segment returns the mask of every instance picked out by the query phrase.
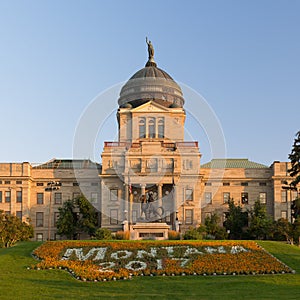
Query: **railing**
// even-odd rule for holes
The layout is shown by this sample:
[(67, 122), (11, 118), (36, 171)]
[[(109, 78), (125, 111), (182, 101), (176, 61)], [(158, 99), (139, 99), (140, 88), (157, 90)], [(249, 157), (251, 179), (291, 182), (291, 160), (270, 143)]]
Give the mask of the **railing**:
[(198, 141), (190, 141), (186, 142), (178, 142), (176, 143), (177, 147), (198, 147)]
[[(196, 141), (187, 141), (183, 142), (178, 142), (174, 143), (170, 142), (160, 142), (162, 143), (162, 147), (167, 148), (186, 147), (198, 147), (198, 142)], [(132, 148), (139, 148), (141, 145), (141, 143), (137, 142), (133, 143), (121, 142), (104, 142), (104, 147), (112, 148), (119, 147), (126, 147), (127, 149)]]

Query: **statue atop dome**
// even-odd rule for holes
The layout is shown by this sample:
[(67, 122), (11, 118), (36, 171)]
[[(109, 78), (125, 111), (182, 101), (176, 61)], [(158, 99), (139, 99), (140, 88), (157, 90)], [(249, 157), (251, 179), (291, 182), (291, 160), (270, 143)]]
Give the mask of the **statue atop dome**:
[(153, 45), (150, 40), (149, 41), (147, 37), (146, 38), (146, 42), (148, 46), (148, 60), (146, 64), (146, 67), (150, 67), (150, 66), (154, 67), (158, 67), (157, 66), (154, 60), (154, 49)]
[(146, 42), (148, 46), (148, 57), (149, 61), (154, 59), (154, 48), (150, 40), (148, 40), (147, 36), (146, 38)]

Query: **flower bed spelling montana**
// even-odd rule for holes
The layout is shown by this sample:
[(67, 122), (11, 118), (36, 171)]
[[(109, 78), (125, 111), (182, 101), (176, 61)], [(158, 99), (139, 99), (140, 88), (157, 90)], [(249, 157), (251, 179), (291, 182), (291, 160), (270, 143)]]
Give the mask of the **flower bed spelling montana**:
[(137, 275), (170, 275), (220, 275), (289, 273), (291, 269), (272, 256), (254, 242), (234, 241), (214, 241), (210, 242), (204, 241), (195, 242), (175, 241), (151, 242), (147, 241), (143, 242), (129, 241), (107, 242), (56, 241), (45, 243), (35, 250), (33, 254), (42, 261), (32, 267), (36, 269), (56, 268), (69, 270), (77, 279), (94, 281), (124, 279)]

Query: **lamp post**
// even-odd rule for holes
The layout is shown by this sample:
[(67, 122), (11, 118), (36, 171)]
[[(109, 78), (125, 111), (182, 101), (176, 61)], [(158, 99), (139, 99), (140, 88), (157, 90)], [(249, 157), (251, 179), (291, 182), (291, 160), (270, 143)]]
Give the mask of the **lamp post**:
[(46, 186), (45, 191), (49, 191), (50, 193), (49, 204), (49, 208), (48, 225), (48, 241), (50, 241), (51, 233), (51, 225), (52, 201), (52, 191), (60, 189), (61, 183), (56, 181), (52, 181), (47, 183), (47, 188)]
[[(290, 205), (288, 206), (288, 210), (290, 210), (290, 219), (292, 224), (292, 208), (291, 210), (292, 202), (292, 191), (297, 191), (297, 188), (294, 186), (293, 186), (286, 181), (281, 182), (286, 185), (281, 187), (283, 188), (281, 189), (288, 190), (289, 190), (290, 198), (289, 196), (290, 200)], [(289, 201), (286, 202), (289, 203)]]

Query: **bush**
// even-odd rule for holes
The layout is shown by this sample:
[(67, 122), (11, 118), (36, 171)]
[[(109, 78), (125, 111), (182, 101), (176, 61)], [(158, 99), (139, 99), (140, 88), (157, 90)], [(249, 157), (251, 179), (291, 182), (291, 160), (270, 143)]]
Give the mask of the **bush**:
[(115, 234), (115, 239), (120, 240), (130, 240), (130, 231), (117, 231)]
[(168, 239), (171, 240), (180, 240), (180, 233), (176, 231), (172, 230), (169, 230), (168, 233)]
[(183, 237), (184, 240), (199, 240), (203, 239), (203, 234), (205, 233), (203, 227), (199, 226), (201, 227), (196, 228), (194, 227), (190, 227), (189, 230), (186, 231)]
[(112, 238), (112, 234), (110, 230), (106, 228), (98, 228), (95, 233), (95, 239), (100, 240), (111, 240)]

